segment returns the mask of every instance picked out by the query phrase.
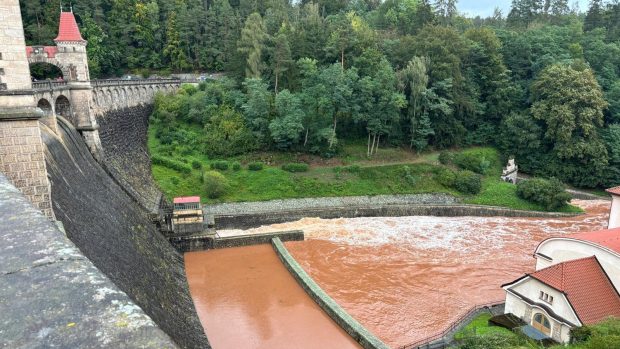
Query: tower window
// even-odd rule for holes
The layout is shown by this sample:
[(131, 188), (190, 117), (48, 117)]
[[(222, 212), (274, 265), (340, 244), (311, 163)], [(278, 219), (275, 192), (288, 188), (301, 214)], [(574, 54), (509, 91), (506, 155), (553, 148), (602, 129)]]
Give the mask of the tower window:
[(2, 53), (0, 51), (0, 60), (2, 60)]
[(0, 75), (5, 75), (5, 71), (4, 68), (0, 68)]

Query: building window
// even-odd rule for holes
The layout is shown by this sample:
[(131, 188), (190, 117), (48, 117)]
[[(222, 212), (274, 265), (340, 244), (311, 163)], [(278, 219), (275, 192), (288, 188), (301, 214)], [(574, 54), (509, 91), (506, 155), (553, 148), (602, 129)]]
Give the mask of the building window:
[(0, 51), (0, 60), (2, 60), (2, 53)]
[(542, 291), (540, 291), (539, 298), (540, 299), (545, 302), (549, 304), (553, 304), (553, 302), (554, 298), (548, 294)]
[(0, 68), (0, 75), (5, 75), (5, 71), (4, 68)]

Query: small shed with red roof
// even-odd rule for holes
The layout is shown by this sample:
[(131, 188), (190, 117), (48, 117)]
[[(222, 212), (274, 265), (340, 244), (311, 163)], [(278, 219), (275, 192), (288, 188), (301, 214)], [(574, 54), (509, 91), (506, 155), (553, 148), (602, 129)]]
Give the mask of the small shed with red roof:
[(595, 324), (610, 317), (620, 317), (620, 295), (595, 255), (589, 257), (562, 262), (526, 275), (512, 282), (502, 286), (506, 292), (506, 312), (517, 316), (545, 335), (561, 343), (569, 342), (571, 329), (579, 326)]
[(203, 221), (204, 223), (203, 211), (200, 204), (201, 198), (197, 196), (192, 196), (190, 197), (177, 197), (173, 199), (173, 216), (172, 221), (174, 234), (184, 234), (198, 233), (204, 230)]

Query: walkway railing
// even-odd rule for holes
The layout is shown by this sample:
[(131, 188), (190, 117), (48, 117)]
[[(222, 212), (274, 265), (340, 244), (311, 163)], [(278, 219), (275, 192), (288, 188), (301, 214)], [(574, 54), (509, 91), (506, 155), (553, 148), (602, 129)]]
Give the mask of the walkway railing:
[(124, 79), (101, 79), (97, 80), (91, 80), (91, 85), (94, 87), (120, 86), (135, 85), (145, 85), (168, 84), (179, 84), (186, 81), (178, 79), (134, 79), (130, 80)]
[(38, 82), (32, 82), (32, 89), (43, 90), (66, 87), (67, 85), (67, 81), (42, 81)]
[(469, 308), (467, 312), (462, 315), (456, 320), (452, 322), (450, 326), (442, 331), (421, 340), (405, 345), (398, 347), (397, 349), (420, 349), (427, 346), (433, 342), (437, 341), (447, 336), (452, 332), (456, 330), (463, 322), (476, 313), (482, 309), (489, 308), (500, 305), (504, 303), (503, 301), (499, 302), (496, 302), (473, 306), (474, 307)]

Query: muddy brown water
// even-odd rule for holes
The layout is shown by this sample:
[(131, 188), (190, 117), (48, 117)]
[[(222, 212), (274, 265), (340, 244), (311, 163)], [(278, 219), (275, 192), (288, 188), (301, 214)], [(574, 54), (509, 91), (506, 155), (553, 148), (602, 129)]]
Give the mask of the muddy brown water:
[(306, 241), (286, 243), (287, 248), (319, 285), (355, 318), (389, 345), (396, 347), (422, 340), (442, 331), (473, 306), (504, 300), (505, 295), (500, 286), (534, 270), (535, 264), (533, 253), (537, 245), (548, 237), (606, 228), (609, 206), (608, 201), (574, 201), (588, 213), (577, 217), (556, 219), (491, 217), (420, 217), (343, 219), (327, 220), (308, 218), (299, 221), (254, 229), (248, 232), (260, 232), (302, 229), (306, 234)]
[(211, 344), (214, 349), (228, 349), (263, 348), (267, 349), (312, 348), (359, 348), (356, 342), (323, 312), (297, 283), (280, 261), (270, 245), (248, 247), (189, 253), (185, 255), (186, 271), (192, 296), (201, 321)]

